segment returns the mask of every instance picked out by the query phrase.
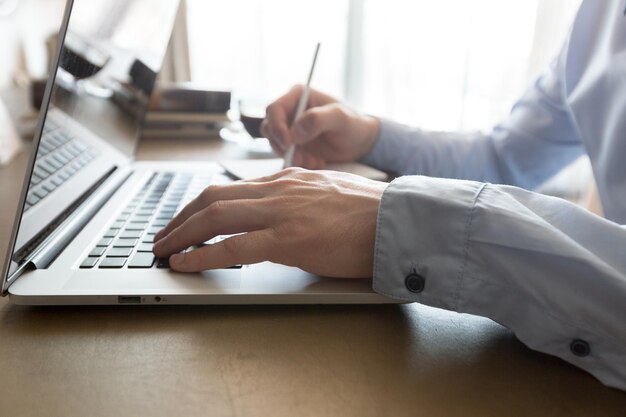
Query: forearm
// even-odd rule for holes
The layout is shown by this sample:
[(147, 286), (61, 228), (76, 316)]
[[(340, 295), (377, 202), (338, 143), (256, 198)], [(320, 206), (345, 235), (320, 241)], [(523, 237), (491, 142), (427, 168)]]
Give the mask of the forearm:
[[(362, 161), (367, 164), (398, 175), (425, 175), (433, 177), (450, 178), (479, 179), (491, 182), (501, 182), (501, 176), (488, 148), (484, 146), (486, 136), (479, 134), (469, 134), (445, 132), (431, 132), (407, 126), (386, 120), (381, 120), (378, 139), (369, 153)], [(473, 154), (474, 158), (468, 158), (469, 154)], [(483, 151), (476, 150), (482, 147)], [(488, 161), (482, 163), (478, 160)]]
[[(423, 177), (404, 177), (393, 182), (384, 193), (379, 211), (374, 272), (374, 290), (391, 297), (488, 317), (508, 327), (529, 347), (560, 357), (588, 371), (608, 385), (626, 390), (626, 333), (622, 321), (626, 314), (626, 261), (621, 250), (626, 245), (626, 230), (564, 201), (505, 186), (495, 186), (467, 181), (454, 181)], [(587, 355), (576, 356), (575, 341), (584, 341), (591, 350)]]
[(400, 175), (418, 174), (436, 177), (466, 179), (502, 184), (514, 185), (529, 189), (535, 188), (585, 152), (579, 134), (563, 97), (562, 66), (562, 54), (547, 73), (540, 77), (536, 82), (516, 103), (508, 116), (488, 134), (470, 134), (441, 132), (430, 132), (382, 120), (377, 141), (363, 161), (378, 168)]
[[(567, 134), (560, 140), (546, 140), (530, 132), (519, 130), (508, 121), (498, 126), (489, 134), (474, 133), (430, 132), (385, 120), (381, 120), (379, 137), (371, 151), (362, 161), (367, 164), (397, 175), (424, 175), (434, 177), (471, 180), (501, 184), (513, 185), (528, 189), (534, 189), (582, 154), (583, 150), (579, 143), (566, 140)], [(516, 120), (517, 124), (523, 124), (523, 120)]]

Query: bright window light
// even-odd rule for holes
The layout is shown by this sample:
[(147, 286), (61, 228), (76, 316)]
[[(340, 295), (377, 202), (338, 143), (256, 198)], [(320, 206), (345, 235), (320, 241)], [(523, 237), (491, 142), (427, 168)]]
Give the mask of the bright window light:
[(313, 2), (297, 2), (286, 0), (187, 0), (189, 39), (192, 79), (215, 89), (232, 89), (238, 97), (253, 96), (270, 100), (284, 93), (292, 84), (304, 82), (316, 41), (322, 41), (322, 50), (313, 82), (314, 86), (347, 101), (360, 110), (427, 129), (446, 130), (488, 129), (505, 116), (516, 98), (520, 96), (537, 74), (537, 70), (547, 66), (562, 44), (580, 0), (320, 0)]

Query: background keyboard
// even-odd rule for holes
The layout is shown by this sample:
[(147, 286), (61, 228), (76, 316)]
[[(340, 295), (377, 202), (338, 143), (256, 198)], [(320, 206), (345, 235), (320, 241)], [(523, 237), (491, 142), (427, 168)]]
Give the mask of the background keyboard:
[(97, 152), (69, 134), (52, 121), (47, 121), (42, 136), (38, 149), (36, 160), (30, 182), (24, 210), (27, 211), (47, 197), (66, 181), (73, 176), (97, 156)]

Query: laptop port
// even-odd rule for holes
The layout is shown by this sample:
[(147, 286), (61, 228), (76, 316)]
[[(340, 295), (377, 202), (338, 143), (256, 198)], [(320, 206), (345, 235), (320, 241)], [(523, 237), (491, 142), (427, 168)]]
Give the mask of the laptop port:
[(118, 296), (118, 303), (123, 304), (140, 304), (141, 302), (141, 297), (139, 296)]

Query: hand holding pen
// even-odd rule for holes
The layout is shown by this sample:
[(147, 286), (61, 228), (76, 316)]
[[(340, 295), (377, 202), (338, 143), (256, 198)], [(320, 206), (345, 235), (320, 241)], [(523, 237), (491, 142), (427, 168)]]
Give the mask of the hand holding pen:
[[(261, 126), (261, 131), (269, 140), (276, 154), (287, 157), (288, 150), (293, 147), (293, 156), (288, 166), (299, 166), (311, 169), (321, 169), (328, 163), (356, 161), (365, 156), (373, 146), (378, 136), (379, 122), (376, 118), (356, 112), (332, 97), (313, 89), (298, 85), (268, 106), (266, 117)], [(316, 59), (315, 58), (309, 76), (310, 81)]]

